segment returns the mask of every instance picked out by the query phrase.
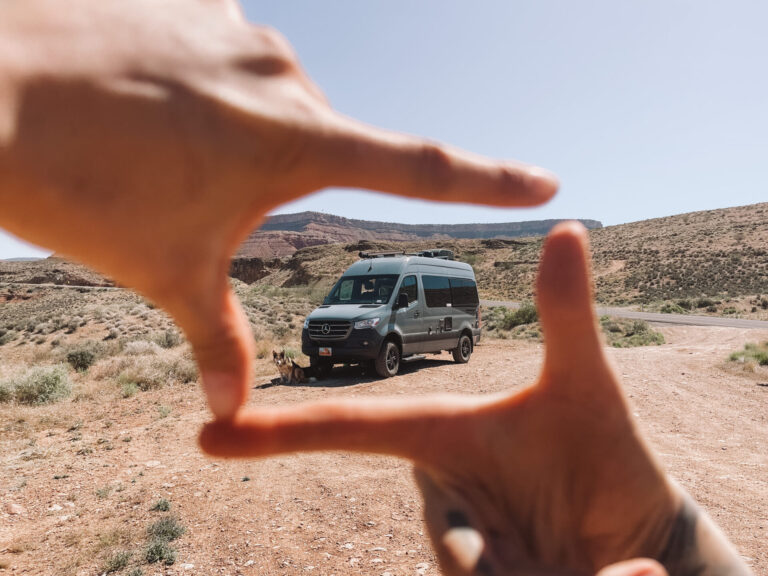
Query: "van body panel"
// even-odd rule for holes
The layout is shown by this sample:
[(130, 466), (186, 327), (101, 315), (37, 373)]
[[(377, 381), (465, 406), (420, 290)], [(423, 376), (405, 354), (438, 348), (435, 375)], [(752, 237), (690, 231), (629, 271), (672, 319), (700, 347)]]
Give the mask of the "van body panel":
[[(351, 363), (375, 359), (387, 338), (395, 336), (401, 344), (403, 356), (456, 349), (462, 332), (471, 332), (473, 344), (479, 342), (481, 331), (478, 321), (478, 300), (473, 268), (468, 263), (417, 256), (399, 255), (365, 259), (352, 264), (337, 281), (325, 301), (335, 303), (318, 307), (307, 318), (302, 335), (302, 352), (311, 357), (319, 357), (321, 349), (332, 354), (325, 358), (332, 363)], [(381, 286), (372, 279), (369, 283), (366, 277), (396, 276), (397, 280), (391, 294), (386, 293), (392, 286), (390, 279), (383, 294), (378, 294), (371, 303), (337, 303), (339, 299), (352, 301), (350, 286), (354, 284), (357, 296), (370, 294), (361, 283)], [(401, 292), (406, 292), (410, 300), (407, 308), (398, 308), (398, 297)], [(373, 322), (377, 320), (375, 327), (355, 328), (355, 324), (367, 320)], [(441, 289), (425, 292), (425, 280), (428, 287), (439, 285)], [(453, 306), (453, 298), (464, 299), (461, 306)], [(451, 282), (459, 286), (453, 290)]]

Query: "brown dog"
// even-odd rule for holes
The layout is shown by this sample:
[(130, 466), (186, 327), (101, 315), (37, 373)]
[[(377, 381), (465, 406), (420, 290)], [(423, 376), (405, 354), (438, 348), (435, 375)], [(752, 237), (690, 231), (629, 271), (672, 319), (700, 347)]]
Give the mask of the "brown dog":
[(305, 373), (305, 369), (294, 363), (292, 359), (286, 357), (284, 350), (278, 352), (273, 350), (273, 361), (277, 367), (280, 375), (281, 382), (289, 384), (300, 384), (307, 383), (308, 379)]

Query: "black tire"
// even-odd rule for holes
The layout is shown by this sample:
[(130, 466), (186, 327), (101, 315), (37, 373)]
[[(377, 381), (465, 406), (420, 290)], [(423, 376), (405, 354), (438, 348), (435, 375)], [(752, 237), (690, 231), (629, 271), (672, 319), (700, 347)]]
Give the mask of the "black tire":
[(387, 378), (396, 375), (399, 369), (400, 359), (400, 351), (398, 347), (392, 340), (385, 342), (382, 347), (378, 356), (375, 361), (375, 367), (377, 374), (383, 378)]
[(469, 361), (472, 351), (472, 342), (470, 337), (466, 334), (462, 334), (459, 339), (458, 346), (454, 349), (452, 351), (453, 358), (456, 363), (463, 364)]
[(314, 372), (315, 377), (319, 380), (321, 380), (330, 376), (332, 372), (333, 367), (333, 363), (325, 358), (321, 358), (313, 355), (310, 359), (310, 364)]

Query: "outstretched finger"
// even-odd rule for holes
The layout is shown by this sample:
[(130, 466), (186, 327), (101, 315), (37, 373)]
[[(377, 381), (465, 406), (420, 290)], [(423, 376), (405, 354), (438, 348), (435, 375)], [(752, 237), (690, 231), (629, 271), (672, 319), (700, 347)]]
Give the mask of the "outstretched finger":
[[(557, 225), (546, 238), (537, 283), (537, 296), (539, 313), (545, 339), (545, 374), (549, 376), (548, 381), (570, 385), (573, 375), (577, 381), (584, 374), (594, 375), (605, 372), (606, 363), (602, 348), (602, 342), (593, 305), (591, 267), (586, 229), (578, 222), (568, 222)], [(586, 385), (592, 385), (591, 379), (581, 378)]]
[(246, 401), (250, 381), (253, 352), (253, 339), (248, 321), (237, 298), (222, 278), (208, 294), (181, 294), (166, 304), (185, 332), (194, 350), (209, 407), (216, 419), (230, 420)]
[(428, 200), (471, 203), (498, 206), (531, 206), (545, 203), (556, 193), (559, 183), (552, 174), (541, 168), (512, 161), (493, 160), (458, 149), (419, 138), (371, 127), (341, 116), (336, 130), (330, 130), (321, 140), (317, 157), (324, 185), (368, 189)]
[(354, 400), (331, 401), (278, 408), (255, 408), (242, 411), (231, 421), (218, 421), (207, 424), (201, 432), (200, 445), (210, 455), (227, 458), (262, 457), (282, 453), (301, 451), (344, 450), (394, 455), (420, 462), (431, 463), (445, 451), (434, 450), (438, 442), (447, 446), (449, 452), (461, 449), (468, 436), (465, 431), (469, 423), (469, 417), (488, 401), (474, 397), (446, 396), (403, 399), (389, 399), (373, 398)]

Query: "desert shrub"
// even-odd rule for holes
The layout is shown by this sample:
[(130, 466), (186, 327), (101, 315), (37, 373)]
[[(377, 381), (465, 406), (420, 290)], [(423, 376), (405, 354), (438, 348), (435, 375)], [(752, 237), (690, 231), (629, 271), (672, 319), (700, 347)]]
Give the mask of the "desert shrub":
[(17, 402), (30, 405), (40, 405), (54, 402), (70, 395), (71, 389), (67, 372), (65, 366), (59, 364), (59, 366), (34, 368), (30, 370), (22, 377), (12, 384), (14, 391), (14, 397)]
[(86, 371), (96, 360), (96, 356), (93, 351), (85, 349), (81, 349), (77, 350), (74, 350), (67, 353), (66, 358), (67, 362), (76, 370), (80, 372)]
[(738, 312), (738, 310), (736, 308), (732, 307), (727, 307), (722, 310), (722, 313), (727, 315), (732, 314), (737, 314)]
[(181, 344), (182, 338), (178, 331), (174, 330), (166, 330), (155, 335), (153, 339), (156, 344), (162, 348), (167, 349), (173, 348)]
[(665, 303), (660, 309), (660, 313), (673, 314), (684, 314), (686, 311), (677, 304), (673, 303)]
[(169, 511), (170, 507), (170, 503), (167, 499), (161, 498), (156, 502), (150, 510), (153, 511)]
[(16, 332), (12, 330), (0, 329), (0, 346), (6, 344), (15, 340), (17, 336)]
[(745, 344), (744, 349), (740, 351), (732, 353), (728, 358), (732, 362), (748, 363), (753, 362), (761, 366), (768, 366), (768, 341), (761, 344), (749, 343)]
[(600, 319), (600, 324), (606, 339), (607, 343), (614, 347), (621, 348), (655, 345), (664, 344), (665, 341), (663, 336), (660, 332), (653, 330), (647, 322), (640, 320), (636, 320), (616, 318), (612, 318), (608, 316), (602, 316)]
[(677, 305), (681, 308), (686, 311), (689, 311), (693, 309), (694, 305), (690, 300), (686, 299), (681, 299), (677, 301)]
[(159, 346), (153, 342), (149, 342), (144, 340), (134, 340), (126, 343), (123, 350), (124, 353), (129, 356), (135, 356), (156, 355), (159, 350)]
[(161, 562), (166, 565), (172, 565), (176, 562), (177, 551), (166, 542), (161, 540), (152, 540), (148, 546), (145, 554), (145, 558), (148, 563), (152, 563)]
[(114, 553), (108, 557), (103, 568), (103, 572), (109, 574), (121, 570), (127, 566), (132, 554), (128, 551), (119, 551)]
[(167, 542), (173, 541), (180, 537), (185, 533), (186, 529), (182, 524), (180, 524), (177, 518), (173, 516), (166, 516), (150, 525), (147, 531), (148, 534), (152, 539)]
[(145, 391), (160, 388), (168, 384), (177, 382), (184, 384), (196, 380), (198, 374), (196, 364), (189, 358), (183, 357), (170, 360), (158, 356), (149, 362), (144, 361), (131, 363), (121, 371), (117, 378), (117, 382), (123, 392), (124, 398), (133, 394), (126, 395), (126, 392), (132, 390), (131, 384), (140, 390)]
[(10, 383), (6, 382), (0, 382), (0, 403), (7, 403), (12, 401), (14, 396), (14, 392), (13, 388)]
[(695, 304), (696, 308), (707, 308), (711, 306), (715, 306), (715, 302), (711, 299), (707, 298), (700, 298), (696, 300)]
[(713, 306), (708, 306), (706, 309), (706, 311), (712, 313), (716, 313), (718, 310), (716, 306), (712, 305)]

